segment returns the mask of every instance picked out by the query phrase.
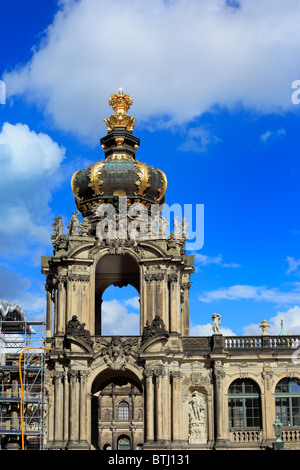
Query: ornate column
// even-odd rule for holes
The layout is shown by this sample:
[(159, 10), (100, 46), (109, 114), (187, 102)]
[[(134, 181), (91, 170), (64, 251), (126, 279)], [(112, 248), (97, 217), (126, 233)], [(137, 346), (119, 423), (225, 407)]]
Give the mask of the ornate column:
[(53, 328), (52, 321), (53, 306), (52, 297), (53, 285), (51, 280), (47, 279), (45, 286), (46, 294), (46, 337), (49, 338), (52, 336), (52, 326)]
[(185, 282), (181, 284), (182, 294), (182, 335), (185, 336), (189, 336), (189, 290), (192, 284), (191, 282)]
[(180, 441), (181, 437), (180, 413), (181, 412), (180, 401), (179, 387), (180, 381), (180, 371), (170, 371), (171, 379), (171, 385), (172, 389), (171, 396), (171, 402), (172, 424), (172, 428), (171, 433), (173, 442)]
[(62, 369), (58, 369), (53, 372), (54, 386), (54, 438), (52, 448), (59, 450), (64, 448), (63, 435), (63, 422), (62, 418), (63, 414), (63, 385), (62, 381), (64, 376), (64, 373)]
[(146, 383), (146, 389), (145, 412), (145, 432), (146, 442), (154, 442), (154, 397), (153, 370), (147, 369), (144, 372)]
[(79, 421), (78, 412), (79, 408), (78, 399), (78, 390), (77, 385), (78, 371), (71, 369), (68, 371), (69, 381), (69, 438), (68, 447), (69, 449), (76, 448), (78, 444), (79, 436), (79, 431), (78, 427)]
[(146, 273), (145, 277), (146, 285), (145, 292), (146, 290), (146, 306), (144, 322), (143, 328), (145, 325), (147, 320), (148, 321), (150, 325), (155, 315), (154, 308), (154, 283), (151, 275)]
[(66, 297), (65, 284), (66, 276), (59, 274), (56, 277), (58, 283), (57, 286), (57, 301), (58, 305), (57, 316), (57, 328), (56, 330), (58, 334), (63, 335), (65, 330), (66, 318)]
[(175, 273), (169, 275), (170, 295), (170, 307), (169, 305), (170, 310), (169, 331), (172, 332), (176, 332), (181, 333), (181, 323), (180, 300), (180, 292), (178, 288), (178, 275)]
[(68, 442), (69, 432), (69, 388), (68, 375), (65, 371), (63, 380), (64, 394), (64, 399), (63, 414), (64, 412), (63, 419), (64, 423), (63, 421), (64, 430), (63, 434), (64, 442), (66, 443)]
[(224, 423), (224, 411), (225, 413), (224, 406), (224, 385), (225, 371), (220, 367), (215, 367), (214, 372), (215, 385), (214, 389), (215, 397), (215, 447), (217, 448), (221, 448), (225, 446)]
[(161, 369), (154, 370), (155, 380), (155, 401), (156, 405), (155, 410), (156, 437), (156, 441), (162, 441), (163, 439), (163, 385), (163, 381), (164, 371)]
[(276, 418), (275, 411), (275, 405), (274, 407), (275, 399), (271, 390), (272, 388), (273, 372), (269, 370), (263, 370), (262, 374), (262, 378), (264, 382), (264, 386), (261, 395), (262, 416), (262, 420), (263, 440), (271, 445), (274, 441), (274, 431), (273, 424)]
[(80, 411), (79, 422), (79, 436), (80, 440), (79, 445), (81, 449), (89, 449), (89, 445), (87, 439), (87, 384), (88, 370), (82, 370), (79, 372), (80, 384), (80, 396), (79, 407)]

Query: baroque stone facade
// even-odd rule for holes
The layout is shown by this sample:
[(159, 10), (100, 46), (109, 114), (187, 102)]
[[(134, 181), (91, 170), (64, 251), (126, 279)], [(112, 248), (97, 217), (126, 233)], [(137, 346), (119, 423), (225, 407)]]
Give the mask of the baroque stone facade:
[[(189, 331), (189, 294), (194, 266), (194, 256), (185, 253), (186, 233), (175, 226), (177, 232), (166, 236), (162, 229), (150, 237), (100, 237), (97, 228), (97, 208), (106, 201), (116, 206), (119, 197), (126, 195), (126, 203), (129, 207), (136, 199), (148, 209), (151, 200), (162, 200), (166, 187), (160, 171), (147, 174), (147, 168), (140, 165), (135, 183), (130, 180), (135, 151), (139, 141), (132, 136), (132, 118), (129, 130), (125, 127), (123, 114), (119, 121), (117, 108), (115, 118), (109, 121), (108, 135), (103, 145), (107, 160), (114, 166), (115, 173), (126, 171), (120, 180), (113, 179), (112, 167), (104, 174), (104, 164), (92, 167), (81, 175), (77, 172), (71, 182), (78, 210), (83, 214), (80, 224), (77, 210), (73, 213), (68, 229), (68, 234), (64, 234), (61, 217), (53, 223), (53, 255), (42, 257), (42, 271), (46, 277), (47, 313), (47, 342), (51, 350), (48, 357), (46, 375), (47, 397), (47, 421), (46, 448), (51, 449), (232, 449), (262, 449), (272, 447), (275, 439), (273, 425), (278, 411), (285, 420), (284, 413), (288, 406), (287, 400), (293, 394), (288, 384), (298, 384), (300, 373), (298, 362), (294, 360), (300, 337), (285, 336), (225, 337), (219, 332), (219, 317), (213, 324), (212, 335), (207, 337), (191, 337)], [(140, 301), (140, 334), (136, 336), (102, 336), (101, 309), (103, 293), (111, 284), (121, 286), (130, 284), (138, 290)], [(287, 448), (300, 448), (300, 422), (296, 411), (283, 428), (283, 441)], [(128, 193), (131, 183), (137, 187)]]

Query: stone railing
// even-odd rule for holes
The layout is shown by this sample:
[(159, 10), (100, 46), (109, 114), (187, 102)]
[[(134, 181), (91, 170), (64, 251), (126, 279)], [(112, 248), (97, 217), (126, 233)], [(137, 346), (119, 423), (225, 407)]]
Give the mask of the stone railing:
[(234, 430), (230, 431), (230, 441), (234, 443), (254, 443), (258, 444), (261, 442), (262, 438), (262, 431), (260, 430)]
[(233, 336), (213, 335), (209, 337), (202, 336), (196, 337), (183, 337), (183, 347), (187, 354), (191, 354), (197, 352), (209, 353), (212, 351), (230, 351), (230, 353), (252, 350), (266, 350), (275, 349), (279, 352), (289, 350), (295, 351), (300, 348), (300, 335), (270, 336), (272, 335), (244, 336)]
[(223, 337), (224, 345), (225, 350), (252, 349), (296, 349), (300, 347), (300, 336), (291, 335), (281, 336), (275, 336), (264, 335), (260, 336), (229, 336)]
[(300, 429), (284, 429), (282, 432), (282, 438), (283, 442), (288, 443), (299, 442), (300, 440)]

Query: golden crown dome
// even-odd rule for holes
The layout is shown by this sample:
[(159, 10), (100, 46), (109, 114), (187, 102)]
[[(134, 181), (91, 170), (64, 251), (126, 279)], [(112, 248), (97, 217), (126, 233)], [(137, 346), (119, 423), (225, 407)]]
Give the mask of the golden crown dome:
[(134, 100), (127, 94), (123, 94), (123, 89), (119, 89), (118, 94), (112, 94), (109, 100), (109, 105), (113, 107), (114, 113), (109, 119), (104, 119), (108, 130), (107, 135), (100, 139), (101, 146), (105, 155), (105, 161), (102, 160), (74, 173), (71, 183), (76, 205), (79, 211), (85, 216), (91, 215), (96, 204), (113, 203), (116, 197), (126, 196), (128, 205), (138, 202), (144, 204), (149, 211), (152, 204), (163, 205), (167, 186), (167, 181), (165, 173), (135, 159), (135, 151), (139, 148), (140, 140), (133, 135), (133, 129), (136, 119), (126, 115)]

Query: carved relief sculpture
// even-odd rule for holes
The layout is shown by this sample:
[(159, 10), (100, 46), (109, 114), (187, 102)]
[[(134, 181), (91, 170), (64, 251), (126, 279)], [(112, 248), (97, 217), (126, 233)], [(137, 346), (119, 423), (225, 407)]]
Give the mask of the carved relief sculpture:
[(192, 395), (192, 399), (189, 403), (189, 444), (202, 444), (207, 442), (206, 424), (205, 415), (205, 399), (198, 391), (194, 391)]

